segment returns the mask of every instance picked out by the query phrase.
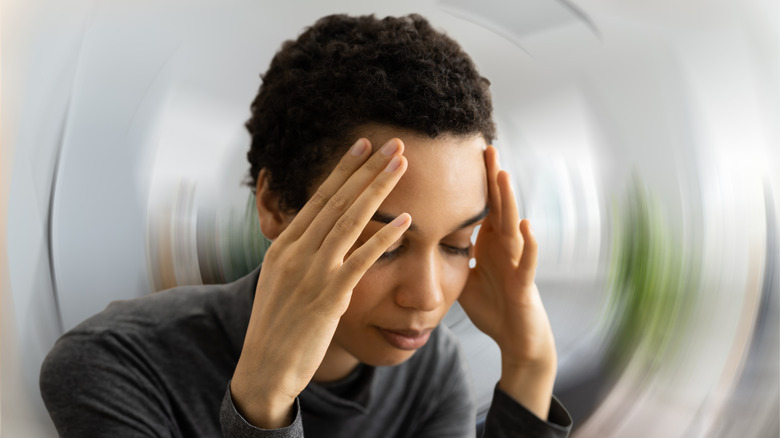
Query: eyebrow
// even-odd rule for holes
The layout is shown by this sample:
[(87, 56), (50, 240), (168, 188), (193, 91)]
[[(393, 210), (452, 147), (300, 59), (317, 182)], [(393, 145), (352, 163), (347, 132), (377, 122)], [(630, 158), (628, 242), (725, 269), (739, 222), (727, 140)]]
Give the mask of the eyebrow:
[[(481, 212), (461, 222), (452, 232), (458, 231), (474, 224), (485, 218), (489, 212), (489, 208), (486, 206)], [(394, 220), (396, 216), (378, 211), (372, 216), (371, 221), (375, 221), (388, 224)], [(419, 229), (413, 220), (408, 231), (418, 231)]]

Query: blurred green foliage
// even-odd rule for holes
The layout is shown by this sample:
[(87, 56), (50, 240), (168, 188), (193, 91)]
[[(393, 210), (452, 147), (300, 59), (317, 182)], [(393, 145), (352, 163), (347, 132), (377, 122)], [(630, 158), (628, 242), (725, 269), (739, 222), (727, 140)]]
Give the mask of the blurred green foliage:
[(610, 369), (619, 373), (635, 357), (648, 374), (661, 369), (665, 363), (672, 363), (682, 347), (683, 334), (688, 324), (699, 289), (700, 254), (686, 247), (680, 230), (674, 228), (674, 223), (664, 213), (662, 206), (639, 177), (635, 175), (622, 202), (613, 204), (613, 243), (610, 267), (610, 284), (611, 290), (606, 318), (612, 338), (607, 350), (607, 358)]

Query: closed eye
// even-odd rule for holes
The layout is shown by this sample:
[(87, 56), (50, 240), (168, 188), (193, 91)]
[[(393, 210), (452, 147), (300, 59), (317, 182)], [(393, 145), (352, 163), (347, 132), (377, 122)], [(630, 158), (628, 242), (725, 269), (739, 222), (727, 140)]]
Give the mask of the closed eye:
[(451, 255), (460, 256), (470, 258), (473, 246), (471, 245), (465, 247), (461, 247), (449, 245), (444, 245), (443, 243), (442, 247), (443, 251)]
[[(461, 257), (470, 258), (472, 253), (473, 247), (471, 244), (465, 247), (453, 246), (454, 245), (441, 244), (440, 246), (444, 254)], [(406, 243), (403, 243), (392, 250), (387, 251), (381, 254), (377, 260), (378, 263), (380, 261), (385, 262), (393, 260), (399, 256), (406, 248)]]
[(389, 261), (395, 259), (402, 251), (405, 247), (406, 244), (402, 243), (394, 249), (385, 252), (380, 255), (377, 261)]

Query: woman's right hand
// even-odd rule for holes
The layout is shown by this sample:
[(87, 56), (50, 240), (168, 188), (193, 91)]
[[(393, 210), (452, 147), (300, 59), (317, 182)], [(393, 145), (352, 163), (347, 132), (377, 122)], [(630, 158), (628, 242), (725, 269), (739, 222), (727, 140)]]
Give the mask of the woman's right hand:
[(259, 277), (252, 311), (241, 355), (231, 381), (231, 393), (235, 405), (246, 419), (257, 427), (272, 429), (290, 425), (293, 402), (311, 380), (323, 360), (341, 317), (349, 306), (352, 290), (375, 260), (407, 230), (412, 218), (405, 212), (353, 251), (353, 246), (368, 222), (406, 170), (407, 163), (403, 154), (403, 143), (398, 139), (391, 139), (378, 152), (371, 154), (371, 145), (366, 138), (356, 142), (310, 199), (267, 250)]

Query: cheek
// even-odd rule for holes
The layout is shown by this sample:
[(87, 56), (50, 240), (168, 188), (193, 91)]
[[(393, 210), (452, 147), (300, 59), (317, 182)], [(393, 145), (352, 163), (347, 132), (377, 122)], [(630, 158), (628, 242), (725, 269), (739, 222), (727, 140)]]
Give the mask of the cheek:
[(470, 270), (469, 265), (469, 259), (464, 257), (445, 257), (443, 264), (442, 283), (450, 302), (454, 302), (459, 296), (467, 281)]
[(366, 272), (354, 288), (350, 304), (343, 318), (352, 319), (358, 319), (376, 309), (380, 307), (383, 301), (387, 300), (391, 293), (392, 287), (391, 281), (394, 276), (386, 269), (382, 269), (378, 266), (374, 265)]

